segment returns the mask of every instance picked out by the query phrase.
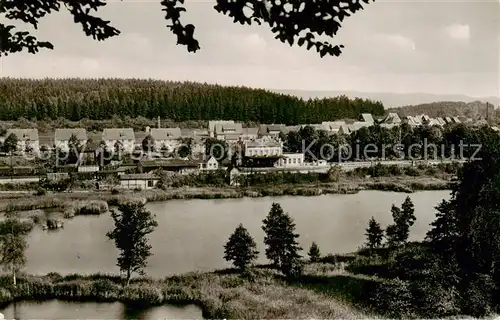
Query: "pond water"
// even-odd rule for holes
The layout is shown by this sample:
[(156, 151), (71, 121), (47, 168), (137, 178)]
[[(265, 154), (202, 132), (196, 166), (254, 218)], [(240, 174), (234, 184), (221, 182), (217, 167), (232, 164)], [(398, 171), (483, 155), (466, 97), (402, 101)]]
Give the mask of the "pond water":
[[(356, 250), (365, 240), (364, 235), (368, 220), (373, 216), (385, 227), (393, 221), (390, 210), (392, 204), (400, 205), (408, 194), (390, 192), (364, 191), (353, 195), (327, 195), (315, 197), (277, 197), (210, 200), (179, 200), (146, 204), (147, 208), (156, 214), (159, 226), (149, 237), (154, 255), (148, 260), (147, 275), (154, 277), (159, 277), (199, 270), (203, 271), (230, 266), (223, 259), (223, 245), (239, 223), (243, 223), (257, 243), (260, 253), (258, 263), (267, 263), (264, 253), (262, 223), (273, 202), (279, 202), (285, 211), (289, 212), (295, 220), (297, 231), (300, 235), (299, 241), (304, 249), (304, 256), (313, 240), (318, 244), (322, 253), (341, 253)], [(63, 274), (78, 273), (117, 273), (116, 260), (117, 252), (113, 243), (106, 238), (106, 232), (113, 228), (113, 222), (109, 214), (98, 216), (81, 216), (65, 221), (64, 228), (55, 232), (48, 232), (37, 228), (30, 234), (25, 271), (31, 274), (43, 274), (54, 272)], [(435, 216), (434, 207), (444, 198), (449, 199), (449, 191), (427, 191), (409, 194), (415, 205), (416, 221), (411, 230), (411, 240), (422, 240)]]
[(192, 305), (180, 307), (174, 306), (164, 306), (140, 309), (119, 303), (67, 302), (54, 300), (43, 302), (30, 302), (24, 301), (11, 304), (5, 308), (0, 310), (6, 319), (26, 320), (31, 319), (119, 319), (127, 320), (129, 319), (142, 320), (175, 319), (202, 319), (202, 311), (197, 307)]

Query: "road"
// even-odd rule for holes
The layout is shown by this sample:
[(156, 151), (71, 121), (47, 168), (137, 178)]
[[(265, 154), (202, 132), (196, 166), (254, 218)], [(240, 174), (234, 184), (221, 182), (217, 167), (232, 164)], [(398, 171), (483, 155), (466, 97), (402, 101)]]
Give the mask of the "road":
[[(432, 160), (400, 161), (395, 161), (380, 161), (348, 162), (343, 162), (336, 164), (340, 166), (343, 170), (348, 171), (354, 170), (358, 168), (363, 168), (370, 167), (378, 163), (385, 165), (396, 165), (402, 167), (406, 167), (422, 165), (432, 165), (457, 163), (464, 163), (465, 160)], [(319, 165), (307, 164), (309, 165), (281, 168), (271, 168), (264, 170), (255, 169), (250, 172), (246, 172), (243, 174), (249, 174), (252, 172), (279, 171), (278, 169), (281, 169), (285, 171), (291, 171), (305, 173), (309, 172), (324, 173), (328, 172), (331, 166), (328, 164), (323, 166)], [(15, 183), (26, 183), (39, 182), (40, 177), (23, 177), (10, 179), (10, 177), (5, 178), (0, 178), (0, 184)]]

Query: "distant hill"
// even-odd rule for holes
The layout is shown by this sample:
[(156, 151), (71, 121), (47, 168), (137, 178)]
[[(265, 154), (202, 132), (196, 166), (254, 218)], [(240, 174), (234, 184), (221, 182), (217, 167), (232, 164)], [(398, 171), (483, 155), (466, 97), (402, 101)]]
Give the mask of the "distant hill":
[(478, 101), (491, 103), (495, 106), (500, 106), (500, 97), (472, 97), (464, 95), (440, 95), (421, 93), (407, 93), (403, 94), (397, 93), (373, 92), (341, 91), (316, 91), (294, 90), (281, 90), (277, 89), (272, 91), (296, 96), (304, 99), (315, 98), (323, 98), (344, 95), (350, 98), (360, 98), (373, 100), (382, 102), (386, 108), (392, 108), (404, 106), (426, 104), (440, 101), (463, 102), (471, 102)]
[(316, 123), (345, 118), (358, 118), (363, 113), (370, 113), (374, 115), (384, 115), (384, 108), (382, 104), (368, 100), (340, 97), (307, 101), (294, 96), (276, 93), (269, 90), (189, 82), (131, 79), (26, 79), (0, 78), (0, 120), (11, 121), (23, 118), (30, 120), (35, 119), (47, 119), (52, 120), (60, 118), (76, 121), (83, 119), (98, 120), (110, 119), (115, 115), (132, 118), (143, 117), (149, 119), (160, 117), (178, 122), (194, 120), (209, 120), (220, 119), (259, 123), (278, 123), (289, 124)]
[(442, 102), (435, 102), (397, 108), (393, 108), (386, 110), (392, 112), (396, 112), (400, 115), (405, 116), (413, 116), (421, 114), (426, 114), (431, 117), (460, 116), (476, 120), (482, 118), (486, 118), (487, 114), (489, 113), (490, 119), (496, 119), (500, 109), (494, 109), (492, 104), (489, 104), (489, 111), (488, 111), (487, 103), (478, 101), (470, 102), (440, 101)]

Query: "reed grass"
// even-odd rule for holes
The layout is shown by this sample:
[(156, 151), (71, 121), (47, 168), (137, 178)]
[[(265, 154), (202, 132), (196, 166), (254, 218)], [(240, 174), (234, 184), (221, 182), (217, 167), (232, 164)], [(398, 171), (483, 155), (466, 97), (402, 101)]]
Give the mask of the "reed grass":
[(341, 301), (323, 293), (289, 284), (283, 280), (272, 270), (256, 270), (252, 271), (253, 276), (249, 279), (230, 270), (202, 273), (191, 273), (159, 280), (154, 280), (145, 278), (133, 280), (128, 288), (122, 286), (122, 279), (116, 276), (99, 274), (88, 276), (72, 275), (64, 277), (54, 274), (43, 276), (21, 276), (15, 289), (11, 284), (11, 279), (6, 276), (0, 278), (0, 304), (17, 300), (30, 300), (43, 301), (53, 299), (72, 301), (117, 301), (128, 303), (151, 305), (174, 304), (194, 304), (202, 308), (204, 318), (264, 319), (329, 318), (355, 319), (366, 317), (366, 314), (345, 301)]
[[(450, 189), (449, 181), (422, 176), (420, 177), (386, 177), (373, 179), (359, 178), (331, 183), (288, 184), (253, 187), (227, 187), (223, 188), (205, 187), (183, 187), (164, 190), (158, 189), (146, 190), (138, 192), (124, 191), (119, 192), (99, 191), (48, 194), (27, 198), (25, 194), (19, 195), (12, 194), (0, 196), (0, 211), (28, 211), (40, 209), (60, 209), (64, 212), (68, 211), (69, 216), (80, 214), (94, 214), (89, 212), (105, 211), (103, 202), (106, 202), (108, 206), (114, 206), (123, 201), (127, 201), (133, 198), (140, 199), (150, 202), (159, 201), (199, 199), (224, 199), (248, 197), (284, 196), (317, 196), (327, 194), (353, 194), (363, 190), (376, 190), (408, 193), (421, 190), (441, 190)], [(82, 201), (86, 202), (93, 201), (93, 205), (83, 205)], [(80, 213), (81, 208), (88, 213)], [(67, 208), (74, 208), (75, 212)]]
[(109, 211), (108, 202), (101, 200), (88, 200), (90, 201), (76, 200), (78, 201), (66, 202), (63, 204), (64, 208), (64, 217), (69, 218), (79, 215), (97, 215), (105, 213)]

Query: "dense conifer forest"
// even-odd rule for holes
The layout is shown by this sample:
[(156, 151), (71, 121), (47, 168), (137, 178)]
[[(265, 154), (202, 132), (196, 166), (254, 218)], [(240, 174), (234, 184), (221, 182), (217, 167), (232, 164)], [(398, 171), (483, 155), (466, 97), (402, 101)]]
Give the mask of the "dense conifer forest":
[(95, 120), (109, 119), (114, 115), (136, 117), (154, 118), (158, 116), (176, 121), (222, 119), (249, 122), (294, 124), (317, 123), (344, 118), (358, 118), (361, 113), (370, 113), (374, 115), (384, 115), (383, 103), (361, 99), (350, 99), (344, 96), (325, 99), (304, 100), (292, 96), (274, 93), (267, 90), (242, 87), (228, 87), (217, 85), (188, 82), (176, 82), (153, 80), (125, 79), (47, 79), (39, 80), (4, 78), (0, 82), (0, 120), (15, 120), (22, 118), (33, 120), (64, 118), (75, 121), (85, 118)]

